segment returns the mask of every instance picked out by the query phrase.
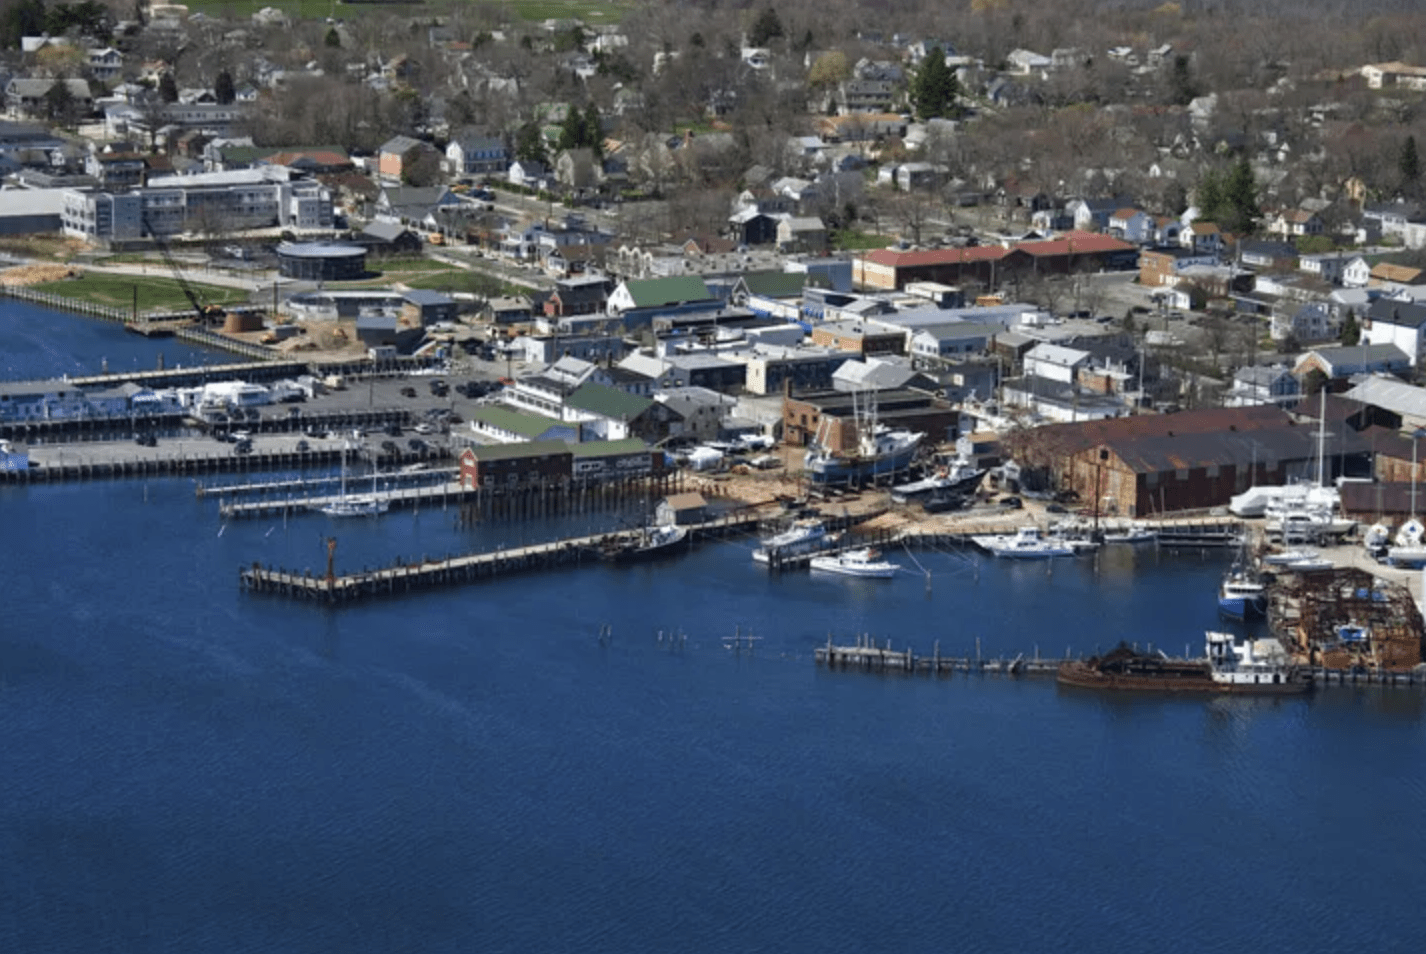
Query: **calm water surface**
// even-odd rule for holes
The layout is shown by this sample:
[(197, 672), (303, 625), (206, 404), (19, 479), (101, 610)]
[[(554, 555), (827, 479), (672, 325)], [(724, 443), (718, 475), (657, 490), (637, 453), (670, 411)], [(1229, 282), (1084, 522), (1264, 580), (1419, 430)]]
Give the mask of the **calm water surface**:
[[(0, 653), (0, 950), (17, 952), (664, 951), (1414, 951), (1426, 937), (1412, 908), (1425, 840), (1413, 816), (1426, 802), (1422, 697), (1412, 692), (1332, 690), (1304, 700), (1184, 700), (1086, 695), (1035, 680), (894, 678), (818, 671), (810, 658), (817, 644), (861, 632), (942, 652), (1086, 652), (1124, 638), (1180, 650), (1212, 625), (1217, 558), (1128, 550), (1048, 567), (918, 553), (890, 583), (758, 572), (742, 543), (711, 544), (660, 566), (580, 568), (333, 610), (240, 594), (237, 567), (253, 561), (321, 569), (325, 534), (336, 532), (342, 569), (513, 543), (588, 528), (591, 522), (458, 528), (452, 511), (429, 510), (340, 525), (320, 516), (223, 525), (188, 480), (0, 488), (0, 572), (7, 584)], [(83, 320), (77, 364), (117, 345)], [(751, 654), (726, 647), (735, 629), (759, 637)], [(0, 305), (0, 333), (15, 321)]]

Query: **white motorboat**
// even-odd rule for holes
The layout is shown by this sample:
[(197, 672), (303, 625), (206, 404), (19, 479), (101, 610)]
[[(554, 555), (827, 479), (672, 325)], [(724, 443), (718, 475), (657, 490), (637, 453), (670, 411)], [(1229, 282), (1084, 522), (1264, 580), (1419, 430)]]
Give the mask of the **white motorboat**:
[(998, 558), (1019, 559), (1040, 559), (1075, 555), (1075, 549), (1066, 542), (1043, 534), (1037, 526), (1020, 527), (1014, 534), (973, 535), (972, 541)]
[(1131, 544), (1148, 543), (1156, 541), (1158, 536), (1157, 531), (1149, 527), (1141, 521), (1134, 521), (1127, 524), (1112, 526), (1107, 526), (1103, 534), (1103, 542), (1107, 544)]
[(810, 563), (813, 570), (865, 578), (892, 578), (900, 568), (896, 563), (883, 559), (880, 552), (872, 548), (863, 548), (839, 553), (812, 557)]
[(1286, 566), (1307, 561), (1321, 560), (1320, 552), (1309, 548), (1295, 548), (1267, 554), (1260, 557), (1260, 562), (1266, 565), (1277, 566)]
[(753, 559), (757, 562), (766, 564), (769, 560), (769, 553), (776, 552), (785, 556), (794, 556), (821, 549), (826, 545), (827, 533), (826, 526), (821, 520), (811, 518), (796, 521), (787, 529), (760, 541), (760, 547), (753, 552)]

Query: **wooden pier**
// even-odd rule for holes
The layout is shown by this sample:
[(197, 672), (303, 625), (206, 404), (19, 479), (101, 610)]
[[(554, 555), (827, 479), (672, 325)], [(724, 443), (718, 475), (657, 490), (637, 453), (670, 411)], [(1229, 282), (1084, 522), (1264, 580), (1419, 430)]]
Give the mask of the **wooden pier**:
[(941, 656), (938, 641), (931, 656), (917, 656), (909, 646), (903, 650), (893, 649), (889, 639), (881, 646), (866, 636), (859, 637), (853, 645), (833, 645), (830, 635), (827, 644), (817, 649), (814, 655), (817, 664), (832, 668), (942, 675), (966, 674), (1020, 676), (1054, 676), (1065, 659), (1042, 658), (1037, 653), (1032, 656), (1018, 655), (1013, 658), (998, 658)]
[[(634, 541), (642, 532), (641, 528), (575, 537), (519, 547), (409, 563), (399, 562), (388, 567), (348, 574), (336, 574), (334, 567), (335, 540), (330, 541), (327, 573), (314, 575), (310, 569), (299, 570), (265, 567), (255, 563), (239, 570), (239, 585), (249, 592), (336, 603), (349, 603), (378, 596), (402, 594), (421, 589), (467, 584), (508, 574), (600, 562), (600, 554), (607, 546)], [(750, 532), (757, 528), (758, 518), (744, 512), (689, 526), (690, 545), (699, 540)]]

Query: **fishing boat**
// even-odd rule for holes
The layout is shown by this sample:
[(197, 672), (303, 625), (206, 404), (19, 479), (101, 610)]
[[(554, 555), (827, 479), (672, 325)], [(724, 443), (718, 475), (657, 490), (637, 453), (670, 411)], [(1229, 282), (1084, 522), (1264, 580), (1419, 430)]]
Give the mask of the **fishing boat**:
[(352, 517), (365, 517), (383, 514), (389, 509), (389, 501), (381, 496), (377, 490), (377, 475), (374, 469), (372, 476), (372, 489), (370, 495), (348, 495), (347, 487), (346, 447), (343, 447), (342, 467), (339, 493), (338, 497), (317, 507), (320, 512), (328, 516), (341, 518)]
[(998, 558), (1017, 559), (1040, 559), (1074, 555), (1076, 551), (1067, 542), (1047, 536), (1036, 526), (1020, 527), (1014, 534), (977, 535), (971, 538), (974, 543)]
[(919, 480), (891, 487), (891, 498), (893, 503), (905, 503), (934, 496), (960, 497), (973, 493), (978, 487), (989, 469), (977, 467), (971, 459), (972, 445), (963, 437), (957, 444), (957, 453), (950, 460), (934, 465), (930, 474)]
[(919, 432), (890, 428), (877, 422), (875, 396), (867, 396), (861, 403), (853, 393), (853, 413), (857, 436), (855, 448), (850, 454), (833, 450), (829, 438), (832, 428), (840, 425), (840, 420), (830, 416), (823, 416), (817, 436), (804, 458), (804, 468), (810, 480), (819, 484), (861, 484), (893, 479), (908, 469), (925, 434)]
[(897, 564), (883, 559), (880, 551), (873, 548), (862, 548), (834, 554), (815, 556), (811, 559), (810, 564), (813, 570), (865, 578), (892, 578), (900, 568)]
[(604, 554), (606, 558), (616, 562), (635, 562), (649, 560), (668, 555), (681, 543), (687, 539), (688, 529), (684, 527), (670, 524), (644, 527), (638, 536), (621, 542), (606, 549)]
[(1123, 643), (1108, 653), (1085, 660), (1066, 661), (1057, 671), (1057, 681), (1063, 685), (1087, 689), (1219, 694), (1268, 695), (1290, 695), (1308, 692), (1312, 687), (1310, 673), (1295, 666), (1278, 641), (1272, 638), (1239, 641), (1231, 634), (1211, 631), (1205, 634), (1205, 657), (1197, 659), (1172, 658), (1161, 652), (1142, 652)]
[(787, 529), (761, 540), (759, 548), (754, 550), (753, 558), (757, 563), (769, 563), (769, 555), (774, 552), (784, 556), (795, 556), (824, 548), (827, 543), (827, 528), (821, 520), (814, 518), (805, 518), (796, 521)]
[(1265, 607), (1265, 585), (1249, 570), (1240, 563), (1235, 562), (1220, 584), (1218, 600), (1219, 609), (1222, 614), (1238, 619), (1262, 617)]

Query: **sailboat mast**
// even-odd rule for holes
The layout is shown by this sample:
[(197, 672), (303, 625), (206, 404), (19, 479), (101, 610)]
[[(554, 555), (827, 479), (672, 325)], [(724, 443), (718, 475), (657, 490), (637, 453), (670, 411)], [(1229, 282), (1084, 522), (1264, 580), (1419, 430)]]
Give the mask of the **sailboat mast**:
[(1325, 401), (1326, 391), (1325, 387), (1320, 390), (1319, 411), (1319, 427), (1317, 457), (1317, 483), (1319, 487), (1325, 485), (1324, 477), (1325, 457)]

